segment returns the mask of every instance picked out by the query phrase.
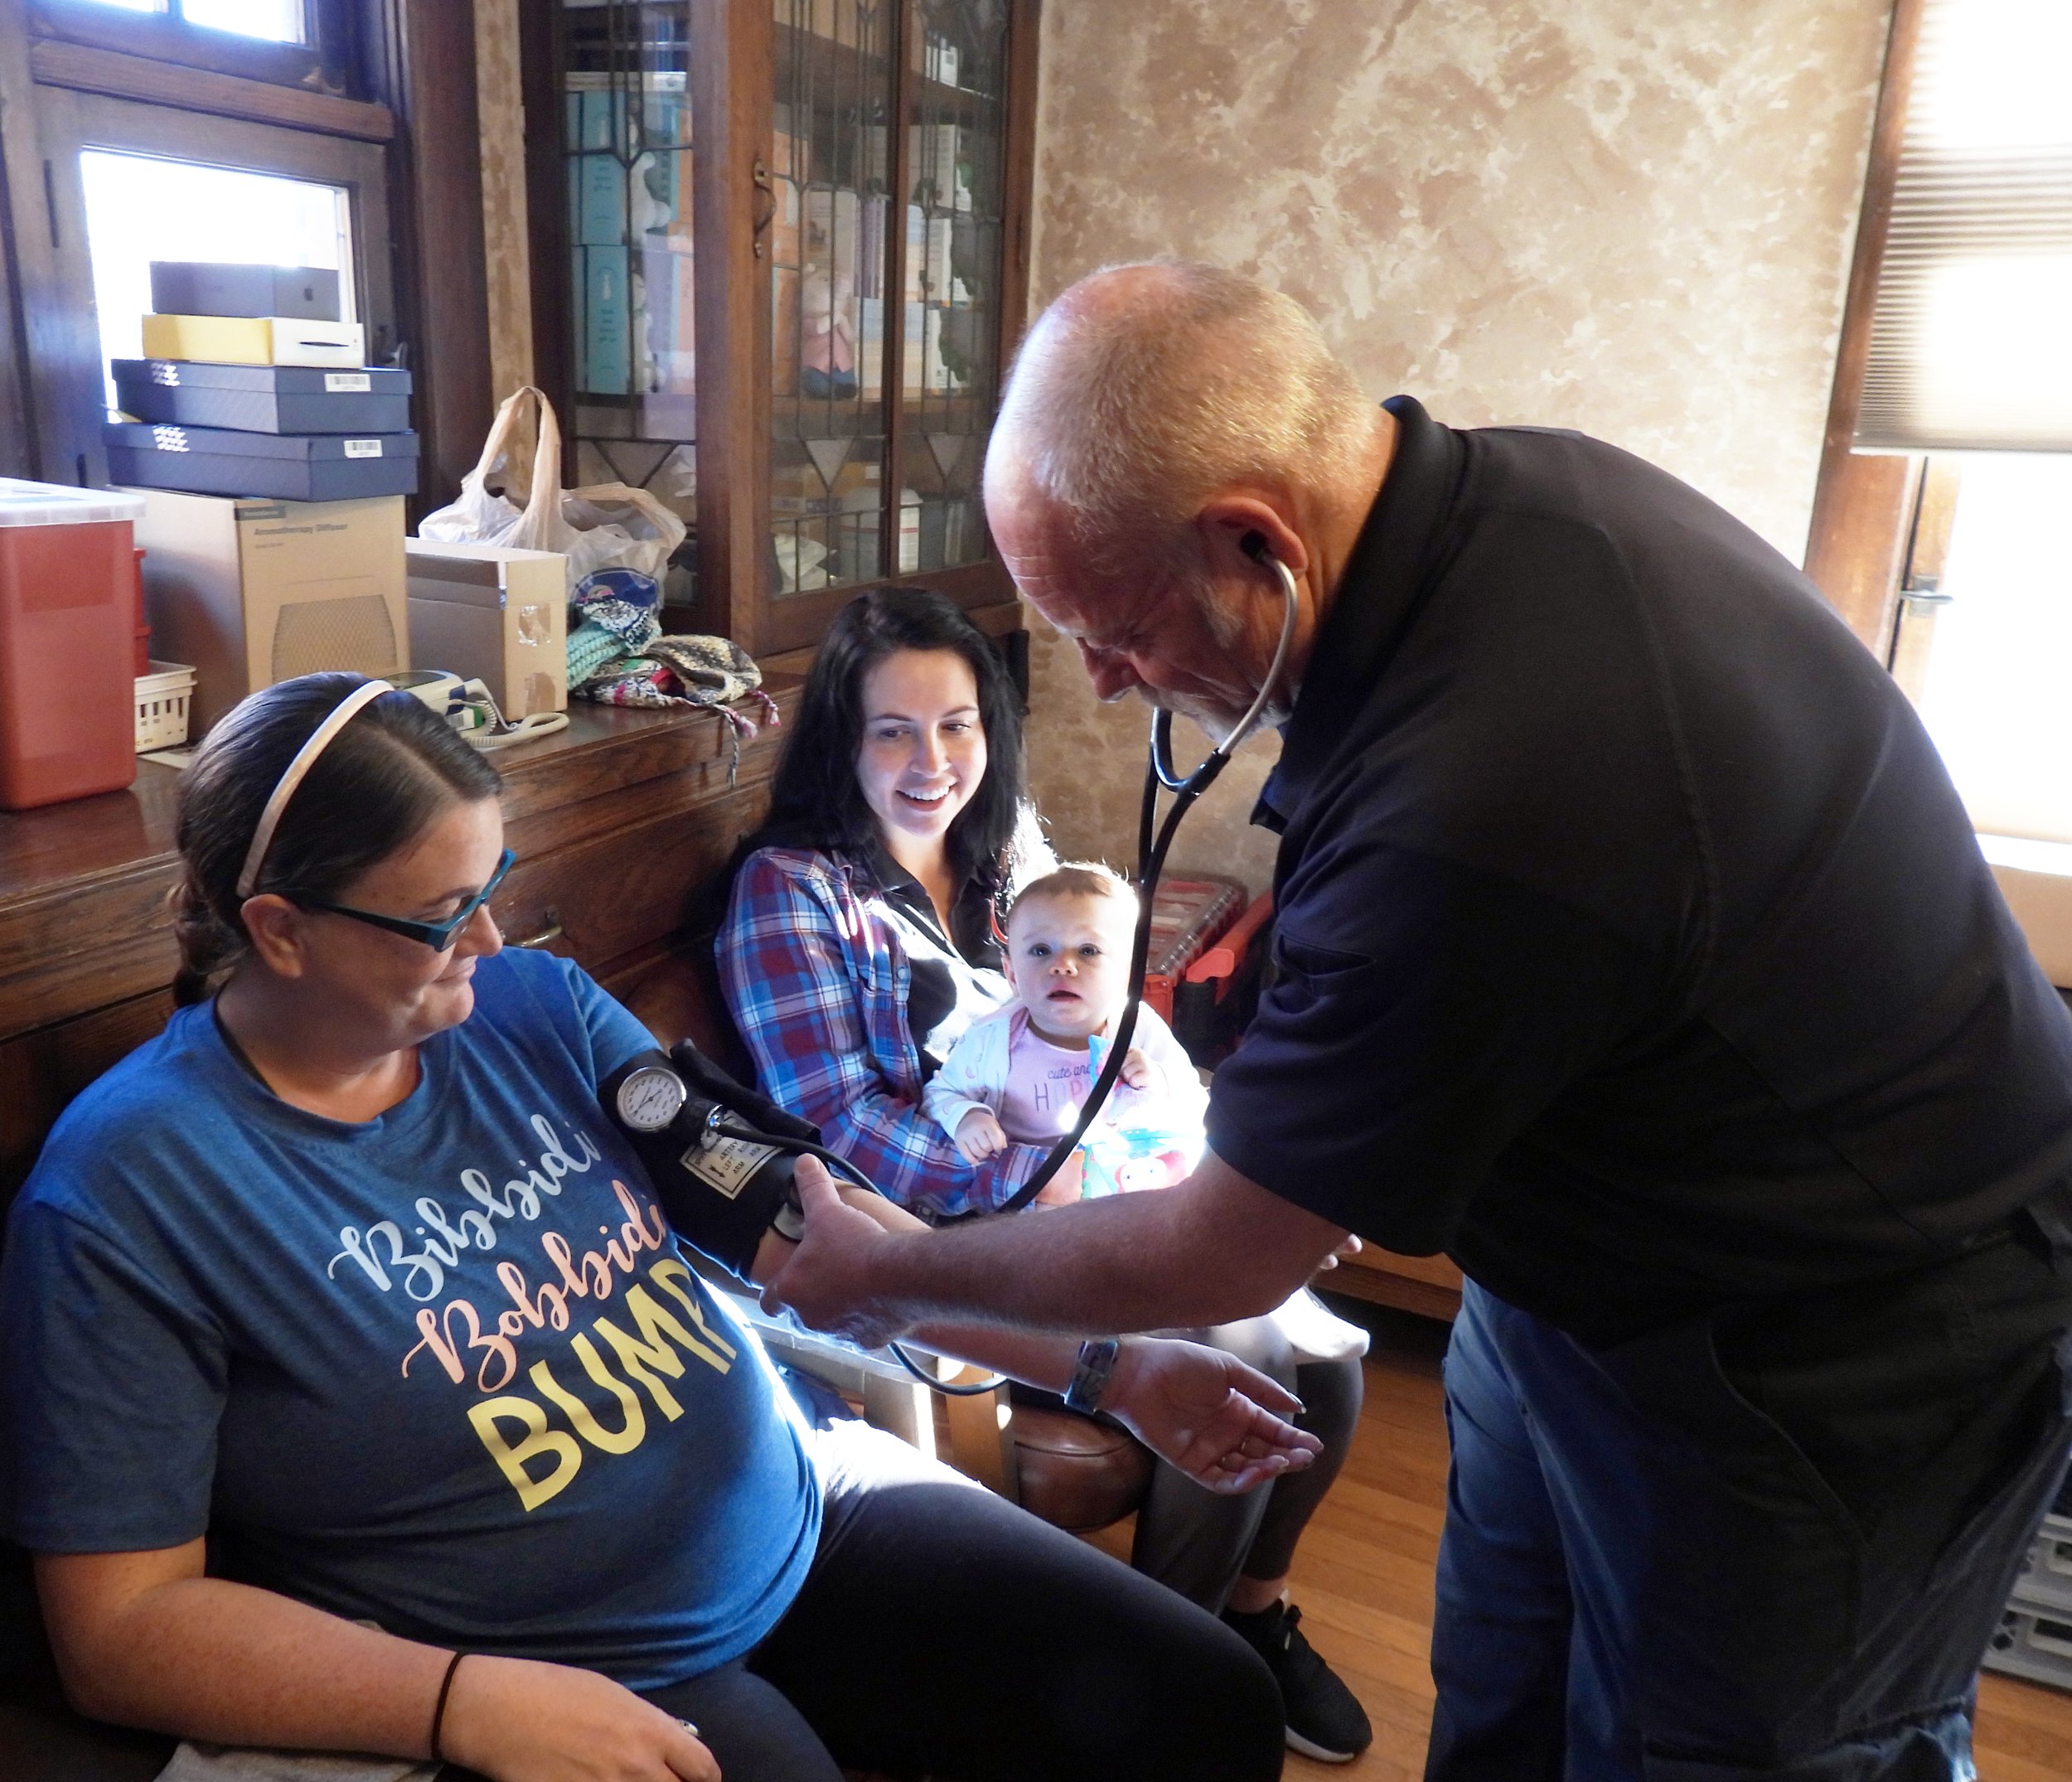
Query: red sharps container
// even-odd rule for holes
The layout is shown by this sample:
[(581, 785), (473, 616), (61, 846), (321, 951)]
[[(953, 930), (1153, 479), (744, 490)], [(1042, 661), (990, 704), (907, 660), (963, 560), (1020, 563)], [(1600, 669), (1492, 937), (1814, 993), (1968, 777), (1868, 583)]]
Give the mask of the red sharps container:
[(145, 511), (141, 496), (0, 478), (0, 808), (22, 809), (128, 787), (135, 778), (134, 678), (132, 664), (136, 573), (131, 523)]

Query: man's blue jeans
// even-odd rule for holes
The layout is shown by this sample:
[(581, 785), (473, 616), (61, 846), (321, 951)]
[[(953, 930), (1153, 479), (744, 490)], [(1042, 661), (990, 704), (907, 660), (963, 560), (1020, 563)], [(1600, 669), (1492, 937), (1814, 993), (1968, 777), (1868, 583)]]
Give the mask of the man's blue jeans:
[[(1432, 1782), (1970, 1782), (1970, 1708), (1978, 1663), (2072, 1445), (2058, 1342), (2044, 1325), (2058, 1316), (2050, 1261), (2014, 1258), (2016, 1266), (2044, 1271), (2014, 1295), (2026, 1309), (2016, 1320), (2002, 1295), (2000, 1331), (2026, 1334), (2026, 1361), (1982, 1371), (1969, 1400), (1942, 1393), (1954, 1417), (1929, 1453), (1894, 1458), (1905, 1472), (1893, 1490), (1837, 1495), (1801, 1445), (1721, 1367), (1716, 1320), (1702, 1319), (1596, 1352), (1469, 1283), (1445, 1367), (1453, 1465), (1439, 1564), (1432, 1664), (1439, 1692), (1426, 1777)], [(1783, 1379), (1853, 1403), (1892, 1392), (1891, 1359), (1876, 1349)], [(1790, 1401), (1798, 1427), (1808, 1428), (1803, 1392)]]

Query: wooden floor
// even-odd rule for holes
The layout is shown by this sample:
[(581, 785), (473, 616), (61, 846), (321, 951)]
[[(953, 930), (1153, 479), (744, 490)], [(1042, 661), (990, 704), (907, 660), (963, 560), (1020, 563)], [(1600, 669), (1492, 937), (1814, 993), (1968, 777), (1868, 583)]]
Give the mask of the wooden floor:
[[(1360, 1697), (1377, 1729), (1374, 1746), (1352, 1765), (1324, 1765), (1290, 1755), (1285, 1773), (1290, 1782), (1334, 1778), (1347, 1782), (1414, 1782), (1421, 1776), (1433, 1695), (1426, 1660), (1432, 1607), (1432, 1571), (1443, 1512), (1447, 1455), (1439, 1379), (1445, 1327), (1431, 1321), (1364, 1306), (1355, 1315), (1374, 1332), (1361, 1428), (1345, 1470), (1305, 1537), (1297, 1559), (1292, 1596), (1302, 1610), (1304, 1631)], [(2065, 1782), (2072, 1776), (2072, 1696), (1989, 1673), (1981, 1680), (1976, 1754), (1980, 1782)], [(1126, 1524), (1101, 1540), (1126, 1557)]]

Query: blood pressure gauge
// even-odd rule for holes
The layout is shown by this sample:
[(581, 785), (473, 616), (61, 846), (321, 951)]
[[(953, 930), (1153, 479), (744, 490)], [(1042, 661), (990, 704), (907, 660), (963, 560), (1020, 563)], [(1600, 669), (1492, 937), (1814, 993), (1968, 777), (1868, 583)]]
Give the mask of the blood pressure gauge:
[(657, 1132), (667, 1127), (688, 1101), (688, 1092), (683, 1080), (672, 1070), (660, 1065), (649, 1065), (630, 1073), (620, 1085), (616, 1093), (617, 1114), (626, 1126), (639, 1132)]

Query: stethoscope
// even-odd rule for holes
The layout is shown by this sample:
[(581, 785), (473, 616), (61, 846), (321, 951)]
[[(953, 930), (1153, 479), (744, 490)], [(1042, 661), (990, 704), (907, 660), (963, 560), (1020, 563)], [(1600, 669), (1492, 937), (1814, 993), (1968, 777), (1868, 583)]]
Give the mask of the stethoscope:
[[(1126, 1059), (1141, 1006), (1157, 886), (1178, 826), (1192, 805), (1215, 781), (1236, 751), (1257, 729), (1281, 681), (1297, 625), (1300, 603), (1295, 575), (1272, 553), (1261, 533), (1246, 534), (1241, 546), (1251, 559), (1274, 571), (1280, 584), (1285, 608), (1276, 651), (1261, 689), (1237, 725), (1190, 772), (1182, 775), (1174, 767), (1171, 751), (1172, 713), (1160, 708), (1153, 714), (1140, 819), (1135, 886), (1140, 901), (1130, 963), (1127, 1003), (1107, 1047), (1106, 1056), (1072, 1128), (1061, 1136), (1034, 1174), (999, 1211), (1014, 1212), (1030, 1203), (1079, 1145), (1104, 1106)], [(1161, 790), (1174, 798), (1161, 823), (1157, 815)]]
[[(1104, 1106), (1126, 1059), (1142, 1003), (1156, 889), (1180, 821), (1200, 795), (1212, 785), (1237, 748), (1257, 729), (1281, 681), (1300, 613), (1299, 592), (1294, 575), (1271, 552), (1263, 535), (1254, 531), (1241, 541), (1247, 556), (1274, 571), (1282, 588), (1284, 611), (1278, 643), (1263, 685), (1239, 723), (1190, 772), (1182, 776), (1173, 768), (1171, 752), (1172, 714), (1161, 708), (1154, 711), (1139, 827), (1136, 885), (1140, 905), (1133, 939), (1127, 1000), (1101, 1068), (1072, 1128), (1062, 1135), (1031, 1179), (997, 1210), (1011, 1213), (1029, 1206), (1076, 1149)], [(889, 1345), (897, 1359), (914, 1378), (944, 1397), (974, 1397), (989, 1394), (1005, 1383), (1005, 1376), (959, 1385), (942, 1382), (897, 1341)], [(875, 1185), (845, 1160), (816, 1150), (816, 1154), (874, 1192)], [(1161, 823), (1157, 816), (1160, 791), (1174, 797)]]

